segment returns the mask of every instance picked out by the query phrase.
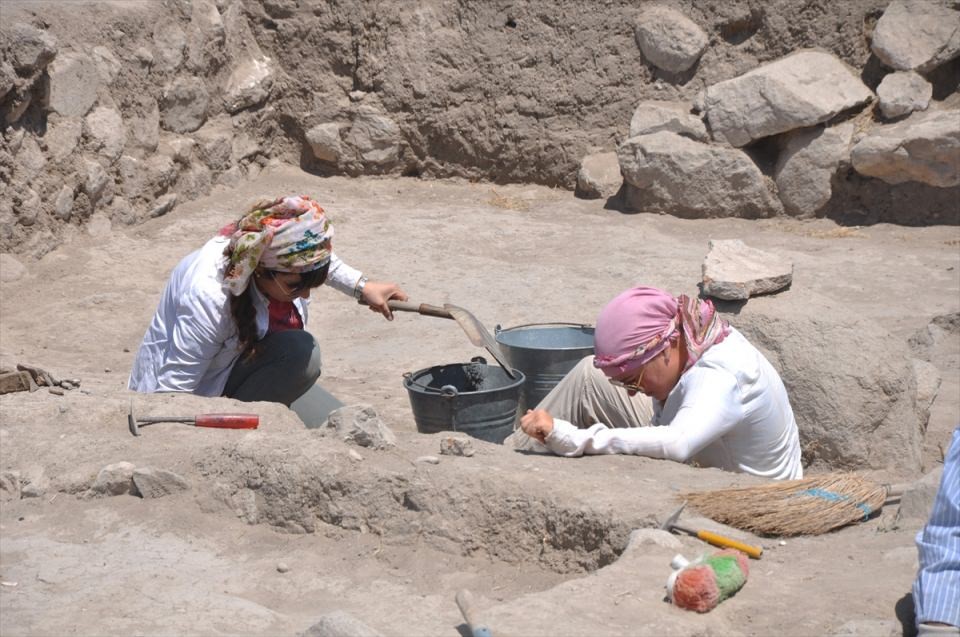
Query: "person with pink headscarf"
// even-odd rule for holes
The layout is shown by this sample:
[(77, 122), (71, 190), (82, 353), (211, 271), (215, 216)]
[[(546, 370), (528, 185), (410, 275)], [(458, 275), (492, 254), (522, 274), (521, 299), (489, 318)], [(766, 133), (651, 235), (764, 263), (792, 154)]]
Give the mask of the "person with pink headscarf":
[(306, 196), (289, 196), (256, 204), (236, 222), (228, 225), (202, 247), (184, 258), (174, 269), (138, 351), (128, 383), (130, 389), (141, 392), (188, 392), (205, 396), (224, 396), (246, 401), (267, 401), (284, 403), (296, 411), (309, 427), (319, 426), (340, 402), (316, 384), (321, 372), (320, 349), (314, 337), (305, 330), (311, 291), (324, 283), (366, 304), (392, 321), (389, 299), (407, 300), (405, 292), (395, 283), (372, 281), (339, 259), (332, 250), (333, 226), (318, 203)]
[(717, 314), (711, 301), (672, 295), (656, 288), (639, 286), (619, 294), (601, 311), (596, 323), (594, 343), (595, 355), (584, 359), (536, 407), (521, 418), (521, 431), (554, 453), (571, 457), (586, 454), (624, 453), (687, 462), (776, 479), (793, 479), (803, 477), (798, 431), (786, 390), (776, 370), (754, 346)]

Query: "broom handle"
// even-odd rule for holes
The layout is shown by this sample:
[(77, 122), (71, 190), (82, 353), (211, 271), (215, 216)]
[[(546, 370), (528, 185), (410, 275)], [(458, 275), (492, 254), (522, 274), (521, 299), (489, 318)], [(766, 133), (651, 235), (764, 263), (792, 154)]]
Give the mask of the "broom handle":
[(884, 485), (886, 490), (886, 495), (885, 500), (892, 500), (899, 499), (906, 490), (912, 486), (912, 483), (901, 483), (899, 484), (890, 484)]
[(696, 537), (706, 542), (718, 547), (735, 549), (743, 552), (752, 558), (757, 559), (761, 557), (763, 550), (762, 548), (743, 543), (719, 534), (704, 530), (701, 530), (696, 532)]

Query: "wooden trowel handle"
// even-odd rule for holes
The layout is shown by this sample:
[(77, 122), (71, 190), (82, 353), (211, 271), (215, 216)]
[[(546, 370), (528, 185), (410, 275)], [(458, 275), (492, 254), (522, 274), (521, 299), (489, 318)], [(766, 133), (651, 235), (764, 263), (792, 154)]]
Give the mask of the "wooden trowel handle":
[[(412, 302), (395, 300), (390, 299), (387, 304), (390, 310), (417, 313), (423, 315), (439, 317), (439, 318), (454, 319), (449, 311), (441, 307), (427, 304), (420, 304)], [(362, 299), (358, 301), (362, 305), (370, 305)]]

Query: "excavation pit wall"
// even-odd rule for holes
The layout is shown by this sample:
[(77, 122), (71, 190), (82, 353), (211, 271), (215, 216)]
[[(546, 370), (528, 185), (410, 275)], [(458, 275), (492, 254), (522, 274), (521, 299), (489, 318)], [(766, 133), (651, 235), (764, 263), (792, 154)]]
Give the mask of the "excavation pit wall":
[[(77, 393), (38, 403), (28, 391), (4, 396), (13, 418), (3, 428), (4, 472), (16, 472), (23, 482), (37, 476), (38, 497), (71, 497), (82, 501), (137, 497), (126, 493), (113, 496), (91, 490), (102, 468), (121, 462), (174, 472), (189, 483), (185, 504), (213, 516), (227, 516), (293, 534), (325, 533), (333, 527), (352, 533), (376, 535), (384, 545), (424, 546), (456, 556), (485, 557), (523, 569), (525, 564), (563, 574), (591, 572), (615, 562), (627, 546), (632, 529), (654, 528), (680, 504), (675, 494), (690, 489), (713, 488), (752, 479), (711, 469), (697, 469), (676, 463), (630, 456), (590, 457), (577, 460), (522, 452), (471, 438), (476, 453), (471, 457), (440, 455), (440, 440), (456, 433), (427, 435), (397, 430), (397, 447), (378, 451), (349, 444), (319, 430), (307, 430), (291, 410), (274, 403), (242, 403), (224, 398), (206, 398), (185, 394), (139, 394), (132, 399), (138, 415), (251, 411), (260, 415), (260, 429), (251, 432), (198, 428), (172, 423), (155, 424), (134, 438), (126, 428), (131, 396), (92, 396)], [(437, 464), (417, 459), (434, 455)]]
[[(89, 11), (79, 18), (72, 3), (9, 0), (0, 37), (0, 251), (43, 257), (74, 227), (139, 224), (211, 193), (216, 186), (234, 187), (277, 162), (292, 163), (316, 175), (404, 175), (429, 179), (451, 177), (495, 183), (534, 183), (574, 190), (581, 161), (597, 152), (611, 153), (627, 139), (632, 115), (640, 102), (695, 104), (702, 90), (804, 48), (822, 49), (850, 67), (871, 90), (890, 72), (871, 53), (868, 35), (888, 0), (813, 1), (774, 0), (759, 9), (743, 0), (708, 6), (689, 0), (671, 3), (703, 28), (712, 41), (694, 67), (680, 74), (660, 70), (639, 51), (634, 30), (640, 7), (630, 0), (611, 0), (598, 12), (591, 4), (564, 0), (459, 4), (427, 0), (411, 11), (405, 3), (230, 0), (85, 3)], [(955, 203), (960, 186), (939, 187), (917, 182), (892, 184), (854, 172), (845, 160), (832, 176), (833, 195), (821, 210), (804, 212), (858, 225), (888, 222), (914, 225), (958, 223)], [(928, 74), (937, 107), (957, 109), (957, 59)], [(761, 217), (779, 214), (778, 198), (766, 192), (778, 140), (769, 136), (762, 201), (742, 214)], [(684, 204), (672, 212), (685, 217), (712, 216), (729, 206)], [(871, 102), (862, 113), (875, 127), (883, 124)], [(723, 178), (712, 193), (741, 192)], [(756, 172), (744, 155), (742, 168)]]
[[(315, 533), (330, 525), (354, 532), (377, 534), (385, 545), (428, 545), (432, 548), (460, 556), (484, 555), (509, 564), (535, 562), (558, 573), (592, 572), (615, 561), (626, 547), (632, 529), (657, 526), (657, 515), (643, 507), (613, 504), (631, 490), (612, 489), (617, 495), (592, 499), (603, 486), (583, 484), (581, 488), (557, 490), (558, 479), (582, 481), (586, 472), (576, 471), (575, 463), (558, 458), (527, 457), (504, 447), (473, 441), (478, 450), (473, 457), (439, 456), (439, 464), (410, 460), (410, 448), (437, 454), (443, 435), (400, 434), (404, 450), (357, 450), (364, 459), (359, 461), (343, 443), (316, 434), (303, 436), (296, 445), (255, 433), (199, 462), (196, 469), (213, 490), (200, 502), (207, 510), (230, 512), (250, 524), (266, 524), (289, 533)], [(566, 465), (565, 477), (542, 478), (539, 465)], [(622, 476), (623, 482), (634, 482), (630, 476)]]

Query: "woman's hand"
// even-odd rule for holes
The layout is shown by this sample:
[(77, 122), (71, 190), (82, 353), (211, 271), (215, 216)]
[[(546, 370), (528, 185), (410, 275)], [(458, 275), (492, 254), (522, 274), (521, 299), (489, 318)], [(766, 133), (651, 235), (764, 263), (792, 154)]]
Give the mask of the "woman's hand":
[(395, 283), (369, 280), (364, 286), (362, 292), (362, 299), (364, 303), (368, 305), (371, 311), (380, 313), (389, 320), (393, 320), (393, 314), (387, 304), (389, 300), (393, 299), (402, 301), (406, 301), (408, 298), (407, 294)]
[(547, 436), (552, 432), (554, 425), (554, 419), (546, 410), (538, 409), (532, 410), (528, 409), (526, 413), (521, 417), (520, 424), (521, 429), (529, 436), (544, 444)]

